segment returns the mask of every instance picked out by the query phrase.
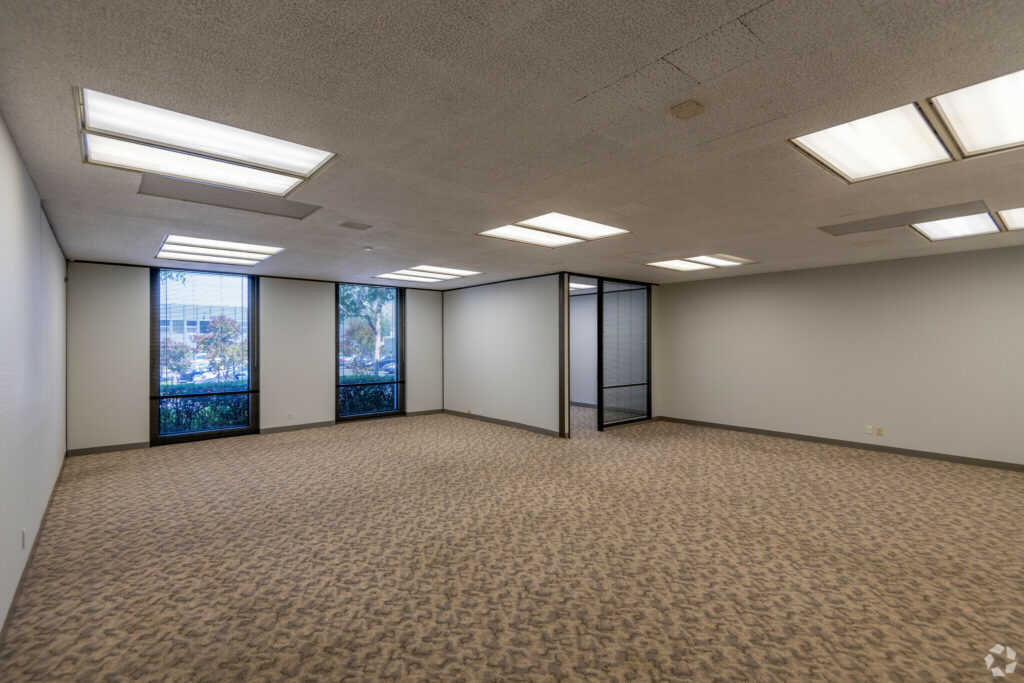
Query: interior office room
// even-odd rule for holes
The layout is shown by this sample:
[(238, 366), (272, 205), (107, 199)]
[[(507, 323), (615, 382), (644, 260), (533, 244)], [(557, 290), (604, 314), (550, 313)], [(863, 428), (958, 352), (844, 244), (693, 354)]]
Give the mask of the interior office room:
[(0, 680), (976, 680), (1014, 677), (1024, 648), (1024, 428), (1024, 116), (1024, 3), (822, 0), (347, 2), (0, 1)]

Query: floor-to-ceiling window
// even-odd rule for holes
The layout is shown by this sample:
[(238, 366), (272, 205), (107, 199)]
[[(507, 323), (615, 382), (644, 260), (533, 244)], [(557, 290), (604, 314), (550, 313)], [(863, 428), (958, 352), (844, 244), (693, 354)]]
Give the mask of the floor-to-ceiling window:
[(339, 284), (337, 292), (337, 419), (354, 417), (400, 413), (404, 411), (403, 382), (403, 290), (392, 287), (349, 284)]
[(258, 374), (255, 340), (258, 280), (247, 276), (154, 268), (152, 272), (151, 341), (151, 442), (161, 443), (255, 432), (258, 428)]

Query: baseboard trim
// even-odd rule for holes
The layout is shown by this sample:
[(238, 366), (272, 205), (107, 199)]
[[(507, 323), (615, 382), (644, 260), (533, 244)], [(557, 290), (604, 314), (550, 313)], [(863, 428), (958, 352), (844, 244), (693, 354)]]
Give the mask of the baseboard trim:
[(320, 422), (306, 423), (295, 425), (288, 425), (276, 427), (261, 428), (259, 431), (260, 435), (278, 433), (325, 427), (333, 426), (338, 423), (334, 420)]
[(558, 438), (562, 438), (558, 431), (545, 429), (521, 423), (494, 418), (447, 409), (443, 409), (443, 413), (471, 419), (478, 420), (495, 424), (517, 428), (541, 434)]
[(838, 446), (942, 461), (998, 469), (1024, 472), (1024, 463), (1014, 463), (976, 458), (883, 445), (813, 436), (770, 430), (663, 416), (656, 416), (654, 420), (671, 422), (771, 436)]
[(114, 445), (74, 449), (66, 451), (65, 457), (69, 457), (102, 453), (141, 449), (150, 447), (150, 442), (144, 442), (130, 443)]
[(596, 409), (597, 405), (592, 403), (588, 403), (572, 401), (569, 403), (574, 406), (589, 408)]
[(422, 416), (426, 415), (441, 414), (445, 412), (443, 409), (431, 409), (429, 410), (407, 412), (405, 416), (410, 417)]
[(57, 485), (62, 475), (66, 460), (66, 456), (61, 461), (60, 469), (54, 482), (30, 551), (22, 568), (19, 580), (8, 608), (6, 615), (0, 628), (0, 649), (1, 651), (8, 633), (8, 628), (12, 617), (16, 611), (19, 600), (28, 571), (32, 563), (41, 537), (44, 531)]

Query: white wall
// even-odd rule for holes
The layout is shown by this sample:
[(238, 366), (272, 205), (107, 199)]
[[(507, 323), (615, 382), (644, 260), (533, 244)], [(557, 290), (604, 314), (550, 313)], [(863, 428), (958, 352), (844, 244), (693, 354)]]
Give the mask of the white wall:
[(582, 295), (570, 296), (570, 394), (572, 402), (597, 405), (597, 295)]
[(65, 392), (65, 259), (40, 207), (40, 200), (4, 124), (0, 122), (0, 305), (0, 489), (0, 624), (5, 619), (62, 463), (66, 447)]
[(442, 360), (443, 336), (442, 313), (442, 296), (440, 292), (410, 289), (406, 291), (406, 411), (409, 413), (443, 409), (443, 383)]
[(264, 429), (335, 421), (336, 362), (335, 358), (335, 287), (333, 283), (269, 278), (260, 278), (260, 427)]
[[(1024, 332), (1024, 246), (878, 263), (696, 282), (662, 287), (656, 302), (655, 388), (659, 415), (1024, 464), (1024, 363), (1020, 362)], [(884, 437), (867, 436), (864, 429), (868, 425), (884, 427)]]
[(68, 450), (149, 443), (149, 347), (150, 337), (149, 270), (144, 268), (70, 262), (68, 266)]
[(509, 421), (555, 432), (559, 429), (559, 276), (554, 275), (444, 292), (444, 408)]
[[(149, 443), (149, 270), (145, 267), (68, 263), (68, 450)], [(269, 278), (260, 278), (260, 425), (263, 429), (328, 422), (335, 420), (335, 283)], [(407, 290), (406, 407), (408, 412), (442, 409), (441, 296), (439, 292)], [(103, 391), (103, 401), (96, 401), (97, 390)]]

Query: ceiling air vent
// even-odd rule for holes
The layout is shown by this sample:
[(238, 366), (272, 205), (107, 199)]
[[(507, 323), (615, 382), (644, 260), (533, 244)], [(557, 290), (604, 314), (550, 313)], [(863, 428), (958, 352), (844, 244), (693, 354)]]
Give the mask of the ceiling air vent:
[(261, 193), (244, 191), (145, 173), (142, 177), (138, 192), (140, 194), (160, 197), (296, 219), (303, 219), (321, 207), (317, 205), (303, 203)]
[(365, 231), (373, 227), (373, 225), (349, 220), (347, 220), (339, 224), (341, 228), (342, 227), (354, 230), (361, 231)]

